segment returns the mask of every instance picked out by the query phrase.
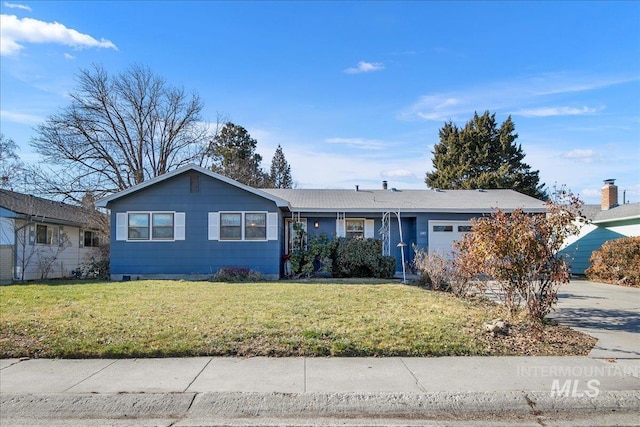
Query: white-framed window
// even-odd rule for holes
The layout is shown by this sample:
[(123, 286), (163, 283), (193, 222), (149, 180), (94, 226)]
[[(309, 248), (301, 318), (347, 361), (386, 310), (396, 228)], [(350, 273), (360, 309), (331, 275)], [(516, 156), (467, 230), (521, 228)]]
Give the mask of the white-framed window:
[(149, 240), (150, 233), (149, 232), (149, 222), (150, 213), (128, 213), (128, 231), (127, 236), (128, 240)]
[(355, 218), (347, 218), (339, 217), (336, 221), (336, 237), (357, 238), (375, 238), (375, 222), (373, 219)]
[(258, 213), (248, 212), (244, 214), (245, 220), (244, 226), (245, 234), (245, 240), (267, 240), (266, 231), (267, 226), (266, 221), (267, 213)]
[(97, 231), (85, 230), (82, 232), (82, 236), (83, 246), (86, 247), (99, 247), (99, 239)]
[(174, 240), (174, 213), (151, 213), (152, 240)]
[(345, 225), (346, 229), (346, 238), (350, 239), (355, 238), (364, 238), (365, 230), (365, 219), (345, 219), (346, 223)]
[(278, 214), (273, 212), (224, 212), (209, 212), (208, 217), (208, 240), (231, 241), (257, 241), (278, 240)]
[(177, 212), (151, 211), (149, 212), (125, 212), (116, 214), (116, 240), (137, 241), (166, 241), (185, 240), (185, 212)]
[(36, 234), (35, 239), (37, 244), (50, 245), (59, 245), (59, 227), (47, 225), (37, 224), (36, 227)]
[(220, 240), (242, 240), (242, 213), (238, 212), (220, 212)]

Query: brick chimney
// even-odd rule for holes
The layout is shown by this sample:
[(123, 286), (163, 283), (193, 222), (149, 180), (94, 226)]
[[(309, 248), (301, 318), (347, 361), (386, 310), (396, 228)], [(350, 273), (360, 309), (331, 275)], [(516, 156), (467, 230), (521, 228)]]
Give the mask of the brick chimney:
[(601, 193), (601, 210), (607, 210), (619, 205), (618, 204), (618, 188), (615, 184), (615, 179), (606, 179), (602, 188)]

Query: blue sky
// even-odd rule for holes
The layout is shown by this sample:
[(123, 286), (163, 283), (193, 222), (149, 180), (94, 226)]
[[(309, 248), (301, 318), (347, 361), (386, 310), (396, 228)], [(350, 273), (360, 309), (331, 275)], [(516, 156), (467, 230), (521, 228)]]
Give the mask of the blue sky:
[(0, 130), (20, 145), (20, 156), (27, 162), (38, 161), (28, 144), (36, 125), (69, 103), (67, 94), (74, 88), (77, 71), (98, 63), (115, 75), (136, 62), (148, 66), (171, 84), (199, 93), (205, 104), (204, 119), (213, 122), (221, 115), (246, 128), (257, 141), (267, 169), (277, 145), (281, 143), (297, 184), (303, 188), (379, 188), (383, 179), (396, 188), (425, 188), (424, 173), (432, 169), (431, 152), (444, 122), (450, 120), (462, 127), (476, 112), (493, 111), (500, 123), (511, 114), (527, 161), (547, 185), (565, 184), (588, 203), (598, 203), (603, 179), (615, 178), (630, 202), (640, 202), (640, 2), (470, 2), (293, 2), (50, 1), (2, 1), (1, 44)]

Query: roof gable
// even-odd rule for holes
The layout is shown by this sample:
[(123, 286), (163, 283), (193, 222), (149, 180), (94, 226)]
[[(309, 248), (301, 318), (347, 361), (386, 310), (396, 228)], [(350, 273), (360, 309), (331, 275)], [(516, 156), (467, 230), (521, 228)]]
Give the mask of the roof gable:
[(101, 207), (108, 207), (109, 203), (159, 183), (170, 179), (181, 174), (191, 171), (198, 172), (258, 196), (274, 202), (279, 207), (288, 207), (288, 202), (278, 197), (261, 190), (243, 184), (232, 179), (196, 165), (191, 164), (153, 178), (114, 194), (105, 197), (96, 202), (96, 206)]

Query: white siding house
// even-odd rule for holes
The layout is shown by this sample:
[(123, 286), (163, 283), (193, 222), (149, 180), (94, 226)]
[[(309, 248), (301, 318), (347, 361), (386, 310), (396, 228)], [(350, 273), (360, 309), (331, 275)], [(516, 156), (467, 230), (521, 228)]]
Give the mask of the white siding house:
[(94, 255), (99, 243), (97, 230), (88, 226), (90, 216), (88, 211), (83, 208), (7, 190), (0, 190), (0, 283), (9, 283), (16, 281), (71, 277), (87, 261)]

